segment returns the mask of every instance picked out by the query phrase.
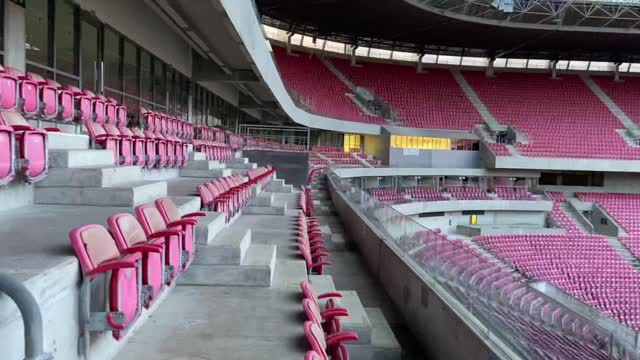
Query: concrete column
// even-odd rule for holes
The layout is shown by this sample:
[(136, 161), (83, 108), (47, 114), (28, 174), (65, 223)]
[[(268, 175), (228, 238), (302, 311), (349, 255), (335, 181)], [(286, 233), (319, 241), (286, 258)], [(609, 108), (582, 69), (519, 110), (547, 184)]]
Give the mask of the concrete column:
[(24, 72), (26, 71), (26, 52), (25, 45), (26, 43), (25, 12), (24, 8), (10, 1), (4, 1), (4, 13), (5, 17), (4, 32), (4, 47), (5, 51), (4, 62), (6, 66), (12, 67)]
[(287, 42), (286, 46), (287, 54), (291, 55), (292, 54), (291, 45), (291, 40), (294, 35), (294, 33), (292, 32), (290, 32), (287, 38)]
[(493, 77), (495, 76), (494, 65), (495, 59), (496, 58), (492, 57), (490, 58), (489, 59), (488, 64), (485, 70), (485, 76), (488, 77)]
[(550, 62), (551, 78), (553, 79), (557, 79), (557, 66), (558, 60), (553, 60)]
[(617, 82), (621, 81), (620, 78), (620, 72), (619, 70), (621, 63), (617, 62), (614, 65), (614, 81)]
[(423, 63), (422, 61), (425, 54), (420, 54), (420, 55), (417, 62), (417, 73), (423, 73)]
[(355, 66), (357, 62), (356, 55), (356, 51), (359, 46), (357, 45), (355, 45), (351, 47), (351, 66)]

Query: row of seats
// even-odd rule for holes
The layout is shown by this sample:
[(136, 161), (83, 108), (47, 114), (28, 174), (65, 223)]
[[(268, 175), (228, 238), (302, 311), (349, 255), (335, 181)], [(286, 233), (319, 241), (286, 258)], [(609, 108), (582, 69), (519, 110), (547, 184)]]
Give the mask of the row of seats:
[[(317, 295), (311, 284), (305, 280), (299, 284), (303, 294), (302, 307), (307, 319), (304, 324), (304, 332), (311, 350), (305, 354), (305, 360), (349, 360), (349, 354), (348, 350), (343, 343), (350, 341), (355, 341), (359, 339), (357, 333), (349, 331), (342, 331), (340, 320), (339, 318), (349, 316), (348, 310), (337, 306), (335, 299), (342, 298), (341, 294), (336, 292)], [(324, 310), (321, 308), (320, 301), (326, 301)]]
[(454, 293), (462, 293), (469, 297), (473, 297), (473, 311), (498, 328), (510, 328), (513, 340), (519, 342), (531, 352), (540, 355), (540, 358), (561, 359), (587, 358), (592, 359), (607, 359), (610, 343), (606, 333), (602, 333), (582, 322), (580, 317), (557, 305), (529, 286), (525, 277), (500, 263), (488, 258), (461, 240), (451, 240), (428, 229), (415, 233), (417, 246), (413, 246), (408, 254), (421, 267), (437, 273), (444, 279), (441, 283)]
[(511, 153), (505, 144), (501, 143), (493, 142), (486, 142), (487, 145), (496, 156), (511, 156)]
[(513, 266), (528, 277), (550, 282), (589, 305), (635, 330), (640, 329), (640, 300), (637, 296), (637, 290), (640, 285), (640, 275), (608, 242), (606, 238), (600, 236), (578, 235), (530, 235), (481, 236), (473, 239), (476, 243)]
[(495, 191), (499, 198), (509, 200), (535, 200), (531, 193), (529, 193), (526, 186), (496, 186)]
[(234, 151), (231, 147), (226, 144), (222, 143), (214, 143), (206, 141), (206, 142), (199, 140), (193, 140), (194, 149), (195, 151), (205, 153), (207, 160), (213, 161), (226, 162), (232, 160), (234, 157)]
[(293, 98), (299, 98), (310, 111), (320, 115), (336, 119), (368, 123), (382, 124), (385, 119), (364, 114), (358, 106), (347, 96), (350, 90), (345, 83), (331, 72), (317, 57), (307, 54), (298, 54), (294, 56), (288, 55), (285, 49), (278, 47), (274, 47), (273, 52), (283, 82), (289, 91), (293, 93)]
[(33, 183), (43, 179), (48, 174), (48, 147), (47, 145), (48, 135), (46, 131), (32, 127), (26, 120), (20, 112), (7, 110), (0, 112), (0, 187), (6, 185), (15, 179), (17, 174), (21, 174), (23, 179), (29, 183)]
[(435, 201), (445, 201), (450, 199), (444, 195), (444, 194), (433, 187), (429, 186), (417, 186), (413, 187), (408, 187), (404, 188), (404, 192), (409, 195), (412, 199), (416, 200)]
[[(157, 199), (154, 205), (149, 204), (139, 206), (135, 209), (136, 217), (128, 213), (121, 213), (110, 216), (107, 221), (110, 232), (102, 225), (93, 224), (77, 227), (70, 232), (71, 243), (81, 266), (83, 278), (81, 301), (87, 304), (83, 311), (91, 311), (91, 288), (98, 276), (105, 276), (110, 288), (105, 300), (109, 312), (99, 312), (92, 316), (105, 316), (105, 326), (102, 331), (111, 331), (114, 338), (118, 341), (138, 318), (143, 308), (149, 308), (152, 303), (168, 285), (174, 284), (178, 276), (188, 268), (195, 257), (194, 228), (198, 223), (197, 218), (206, 214), (193, 213), (182, 216), (172, 200), (168, 198)], [(92, 314), (84, 312), (85, 319), (90, 319)]]
[(485, 189), (475, 185), (457, 185), (453, 186), (447, 186), (447, 190), (453, 198), (461, 200), (487, 200), (491, 199)]
[(580, 228), (569, 216), (566, 212), (564, 208), (564, 203), (568, 201), (565, 193), (559, 192), (546, 192), (547, 196), (553, 201), (553, 207), (550, 216), (558, 226), (565, 229), (567, 233), (577, 235), (585, 234)]
[(310, 188), (302, 187), (300, 192), (299, 205), (300, 209), (297, 219), (297, 230), (298, 248), (306, 264), (308, 273), (322, 275), (325, 267), (332, 264), (325, 259), (330, 255), (325, 251), (327, 251), (322, 233), (319, 228), (318, 220), (314, 217), (315, 212)]
[(370, 194), (376, 198), (381, 201), (400, 201), (406, 199), (406, 195), (397, 191), (396, 189), (390, 188), (375, 188), (369, 190)]
[(271, 175), (275, 173), (275, 170), (269, 166), (250, 170), (251, 174), (248, 174), (248, 179), (238, 175), (234, 175), (213, 180), (198, 186), (197, 191), (200, 197), (203, 210), (220, 212), (224, 214), (227, 223), (246, 206), (251, 198), (254, 186), (258, 184), (264, 184), (271, 179)]

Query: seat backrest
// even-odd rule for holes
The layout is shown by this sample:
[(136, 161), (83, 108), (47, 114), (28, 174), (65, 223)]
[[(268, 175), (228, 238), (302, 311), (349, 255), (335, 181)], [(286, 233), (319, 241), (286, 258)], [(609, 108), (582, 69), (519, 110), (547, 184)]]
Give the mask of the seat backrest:
[(156, 206), (162, 216), (164, 220), (167, 224), (181, 219), (182, 217), (178, 209), (175, 204), (171, 199), (167, 198), (160, 198), (155, 201)]
[(317, 303), (310, 299), (304, 298), (302, 301), (302, 306), (305, 313), (309, 321), (312, 321), (321, 324), (322, 322), (322, 317), (320, 309), (317, 304)]
[(214, 198), (211, 192), (205, 184), (197, 186), (197, 190), (203, 204), (207, 204), (213, 201)]
[(145, 234), (144, 230), (136, 218), (132, 214), (126, 213), (120, 213), (110, 216), (108, 220), (109, 227), (119, 249), (125, 249), (136, 244), (148, 242)]
[(323, 360), (321, 356), (316, 351), (310, 350), (312, 351), (308, 351), (305, 355), (304, 360)]
[(18, 126), (21, 127), (31, 128), (33, 127), (29, 124), (21, 113), (14, 111), (0, 111), (0, 124), (6, 125), (14, 127)]
[(149, 204), (136, 207), (136, 215), (145, 232), (146, 235), (149, 235), (153, 233), (166, 230), (166, 225), (160, 213), (156, 207)]
[(323, 360), (328, 360), (329, 358), (326, 352), (326, 341), (324, 331), (319, 324), (311, 321), (306, 321), (304, 324), (304, 332), (307, 339), (312, 350), (319, 354)]
[(317, 296), (310, 282), (306, 280), (305, 280), (300, 283), (300, 287), (302, 291), (305, 298), (310, 300), (315, 303), (316, 307), (319, 309), (320, 307)]
[(79, 260), (84, 274), (90, 271), (107, 261), (118, 258), (120, 254), (116, 243), (107, 230), (102, 225), (92, 224), (78, 227), (72, 230), (69, 235), (72, 245)]
[(217, 197), (220, 193), (218, 189), (216, 187), (212, 182), (208, 182), (204, 184), (209, 191), (213, 197), (213, 198)]

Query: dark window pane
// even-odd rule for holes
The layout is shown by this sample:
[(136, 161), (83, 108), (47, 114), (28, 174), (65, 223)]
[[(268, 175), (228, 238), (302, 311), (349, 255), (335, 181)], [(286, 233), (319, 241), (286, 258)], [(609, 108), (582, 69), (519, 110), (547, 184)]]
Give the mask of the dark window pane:
[(40, 64), (51, 66), (49, 59), (49, 8), (47, 0), (31, 0), (26, 2), (26, 17), (25, 21), (26, 33), (26, 54), (27, 60)]
[(182, 75), (176, 72), (175, 76), (175, 80), (174, 84), (175, 88), (175, 100), (174, 98), (176, 112), (180, 113), (184, 113), (182, 106), (182, 93), (183, 87), (182, 83), (183, 79)]
[(127, 108), (128, 113), (131, 117), (133, 120), (131, 124), (129, 125), (137, 126), (140, 124), (139, 119), (139, 110), (140, 104), (138, 99), (126, 96), (125, 96), (124, 100), (124, 104)]
[(191, 86), (189, 78), (183, 77), (182, 90), (182, 112), (186, 114), (188, 112), (189, 106), (188, 108), (190, 89)]
[(84, 21), (81, 21), (81, 67), (82, 87), (86, 89), (96, 90), (97, 81), (96, 77), (98, 56), (98, 32), (95, 26)]
[(121, 67), (120, 39), (120, 35), (109, 29), (104, 29), (104, 68), (105, 86), (117, 90), (123, 90), (123, 81)]
[(122, 103), (122, 95), (119, 93), (115, 92), (105, 89), (105, 96), (115, 99), (118, 103)]
[(54, 31), (55, 35), (56, 57), (56, 69), (74, 75), (78, 75), (77, 70), (77, 63), (78, 55), (75, 38), (76, 15), (76, 7), (68, 0), (57, 0), (55, 11), (55, 26)]
[(166, 102), (165, 85), (165, 73), (164, 64), (159, 59), (155, 59), (154, 68), (154, 102), (160, 105), (165, 106)]
[(152, 70), (151, 59), (150, 54), (145, 51), (142, 51), (141, 54), (140, 68), (141, 88), (141, 99), (151, 102), (153, 101), (153, 96), (152, 89), (153, 91)]
[(137, 55), (138, 48), (130, 42), (125, 40), (124, 45), (124, 73), (125, 93), (131, 96), (138, 97), (139, 95), (138, 68)]
[(168, 66), (166, 66), (166, 78), (167, 100), (167, 108), (168, 112), (173, 113), (176, 111), (175, 106), (175, 88), (173, 82), (174, 82), (174, 78), (175, 71)]
[(28, 64), (27, 63), (26, 70), (27, 72), (31, 72), (39, 75), (45, 78), (52, 79), (53, 79), (53, 74), (49, 71), (40, 67)]
[(57, 82), (63, 85), (66, 85), (78, 87), (79, 85), (79, 80), (75, 78), (70, 77), (57, 73), (55, 79)]

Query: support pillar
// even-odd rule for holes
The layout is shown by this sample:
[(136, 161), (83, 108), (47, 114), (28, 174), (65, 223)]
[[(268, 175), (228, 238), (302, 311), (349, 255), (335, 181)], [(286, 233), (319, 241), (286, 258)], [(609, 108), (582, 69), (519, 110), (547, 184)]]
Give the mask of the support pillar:
[(495, 75), (494, 67), (495, 57), (490, 57), (488, 63), (488, 64), (485, 70), (485, 76), (488, 77), (494, 77)]
[(357, 64), (356, 51), (359, 46), (360, 45), (355, 45), (351, 47), (351, 66), (356, 66)]
[(557, 66), (558, 60), (552, 60), (549, 65), (550, 66), (551, 74), (551, 78), (554, 79), (558, 79), (557, 74)]
[(417, 73), (423, 73), (423, 63), (422, 61), (425, 54), (420, 54), (420, 55), (417, 62)]
[(25, 25), (26, 19), (25, 8), (10, 1), (4, 1), (4, 48), (5, 52), (4, 57), (4, 65), (15, 68), (26, 73), (26, 29)]
[(620, 76), (620, 67), (621, 63), (620, 62), (616, 62), (614, 65), (614, 80), (615, 82), (619, 82), (621, 81)]
[(292, 53), (291, 41), (294, 34), (293, 32), (290, 32), (287, 37), (287, 39), (286, 50), (288, 55), (291, 55)]

